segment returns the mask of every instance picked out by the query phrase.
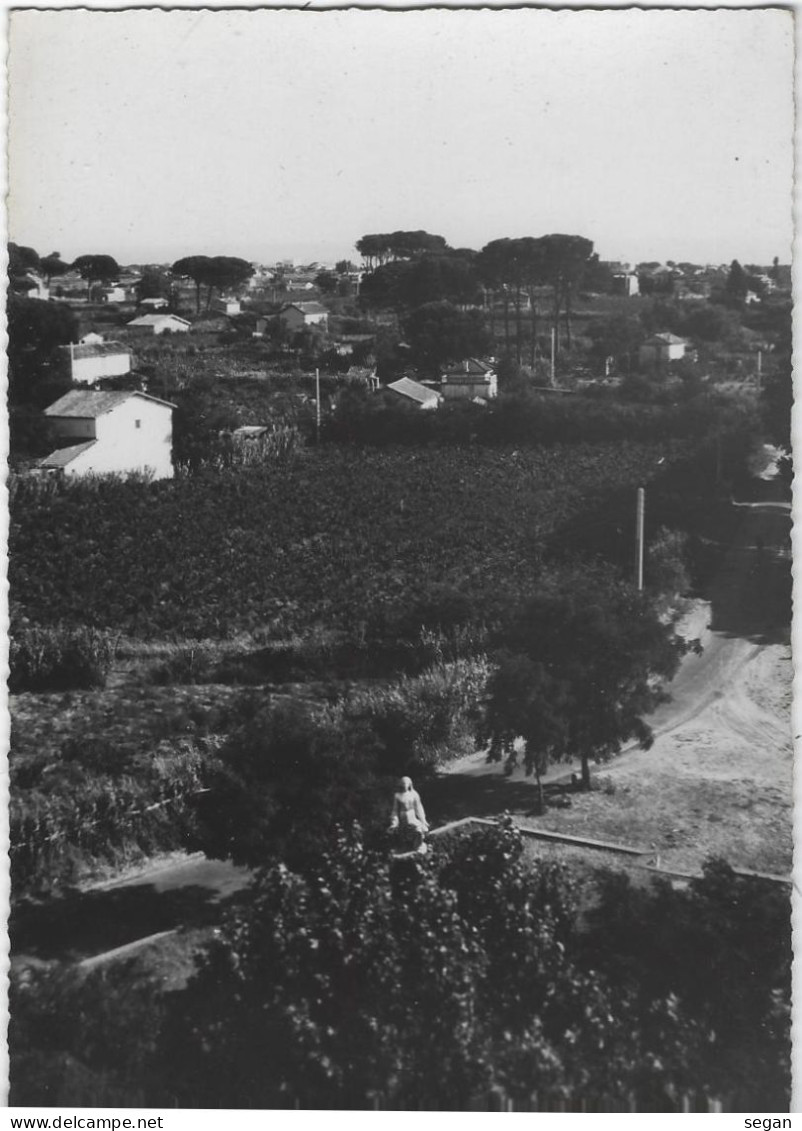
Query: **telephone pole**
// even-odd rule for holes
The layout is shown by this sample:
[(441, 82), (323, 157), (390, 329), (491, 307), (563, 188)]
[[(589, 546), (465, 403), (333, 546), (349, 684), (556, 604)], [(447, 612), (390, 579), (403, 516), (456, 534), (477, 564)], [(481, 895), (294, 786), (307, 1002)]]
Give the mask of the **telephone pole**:
[(636, 516), (636, 582), (638, 590), (642, 592), (643, 586), (644, 542), (645, 489), (638, 488), (637, 493)]
[(316, 443), (320, 443), (321, 417), (320, 388), (320, 379), (319, 368), (316, 368), (315, 372), (316, 380)]

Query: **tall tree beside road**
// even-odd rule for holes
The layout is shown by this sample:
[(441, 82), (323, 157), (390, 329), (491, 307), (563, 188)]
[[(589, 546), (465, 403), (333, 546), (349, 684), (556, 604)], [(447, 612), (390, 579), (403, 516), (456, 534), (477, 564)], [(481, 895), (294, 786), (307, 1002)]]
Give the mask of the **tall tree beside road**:
[(478, 280), (473, 261), (475, 254), (467, 251), (454, 252), (450, 250), (443, 252), (424, 252), (415, 258), (393, 260), (380, 266), (365, 276), (361, 291), (362, 298), (369, 304), (381, 307), (404, 307), (408, 309), (433, 302), (446, 301), (462, 304), (471, 304), (479, 298)]
[(553, 305), (552, 313), (556, 347), (559, 351), (559, 332), (561, 315), (565, 318), (567, 347), (571, 348), (571, 318), (573, 297), (580, 284), (594, 248), (593, 241), (577, 235), (553, 234), (542, 237), (540, 241), (543, 252), (543, 279), (552, 287)]
[(170, 300), (173, 296), (173, 281), (169, 273), (161, 267), (155, 266), (146, 266), (143, 270), (141, 278), (136, 287), (137, 298), (140, 302), (146, 298), (164, 298)]
[(509, 354), (509, 261), (508, 246), (511, 240), (504, 238), (492, 241), (483, 247), (477, 258), (477, 266), (481, 280), (490, 292), (490, 303), (493, 321), (497, 299), (500, 294), (503, 303), (504, 315), (505, 351)]
[(207, 287), (207, 310), (210, 306), (214, 291), (234, 290), (243, 285), (254, 272), (252, 264), (240, 258), (224, 256), (190, 256), (177, 260), (171, 268), (173, 274), (194, 281), (196, 288), (196, 312), (200, 313), (201, 287)]
[(12, 242), (8, 246), (8, 265), (7, 270), (9, 282), (9, 292), (23, 293), (35, 286), (29, 278), (29, 272), (36, 272), (40, 270), (40, 259), (38, 253), (32, 248), (18, 245)]
[(40, 260), (40, 269), (48, 284), (50, 283), (53, 278), (62, 276), (70, 270), (70, 264), (65, 262), (61, 257), (59, 252), (53, 252)]
[(728, 275), (725, 288), (728, 299), (735, 305), (742, 305), (746, 297), (749, 287), (748, 277), (742, 266), (737, 260), (733, 260)]
[(111, 256), (103, 254), (91, 254), (78, 257), (72, 264), (73, 269), (78, 270), (82, 278), (86, 280), (90, 291), (93, 283), (107, 283), (117, 279), (120, 269), (115, 259)]
[(523, 237), (515, 239), (505, 238), (492, 241), (484, 247), (477, 257), (477, 264), (480, 275), (490, 290), (495, 304), (495, 295), (501, 293), (504, 306), (505, 332), (505, 348), (509, 353), (509, 296), (513, 297), (516, 325), (516, 360), (520, 367), (522, 360), (522, 315), (523, 295), (527, 296), (530, 314), (530, 364), (535, 364), (537, 320), (538, 315), (537, 298), (538, 289), (550, 281), (547, 271), (549, 264), (544, 238)]
[(461, 310), (449, 302), (428, 303), (412, 311), (406, 323), (406, 332), (418, 363), (430, 373), (436, 374), (440, 365), (449, 361), (458, 361), (470, 356), (481, 356), (487, 354), (492, 346), (492, 340), (485, 324), (483, 313), (475, 309)]
[(442, 252), (449, 248), (444, 237), (418, 230), (416, 231), (398, 231), (391, 233), (368, 234), (360, 238), (355, 245), (356, 249), (364, 259), (369, 270), (373, 270), (377, 267), (393, 260), (414, 258), (427, 252)]
[(174, 276), (191, 279), (194, 283), (196, 288), (196, 313), (200, 313), (201, 287), (208, 284), (210, 258), (206, 256), (195, 255), (182, 258), (173, 263), (171, 270)]
[(216, 256), (210, 258), (207, 279), (208, 288), (207, 309), (210, 305), (213, 292), (235, 291), (242, 286), (254, 273), (253, 265), (244, 259), (228, 256)]
[(506, 757), (515, 763), (515, 737), (524, 739), (527, 771), (540, 773), (549, 761), (581, 759), (583, 788), (590, 788), (590, 764), (620, 751), (623, 744), (633, 738), (647, 749), (653, 739), (645, 718), (663, 698), (657, 678), (668, 678), (675, 672), (683, 648), (659, 620), (649, 601), (632, 587), (600, 572), (569, 577), (559, 590), (543, 592), (526, 604), (504, 634), (505, 652), (492, 687), (488, 710), (491, 761)]

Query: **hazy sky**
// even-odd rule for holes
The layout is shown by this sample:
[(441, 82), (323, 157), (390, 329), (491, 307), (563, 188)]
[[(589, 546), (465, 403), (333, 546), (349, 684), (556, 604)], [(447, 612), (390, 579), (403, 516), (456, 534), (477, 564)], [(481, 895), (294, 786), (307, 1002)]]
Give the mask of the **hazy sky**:
[(171, 260), (185, 254), (230, 254), (268, 261), (285, 256), (302, 260), (354, 257), (354, 241), (367, 232), (422, 228), (474, 249), (495, 238), (570, 231), (593, 239), (602, 258), (754, 262), (789, 261), (792, 235), (793, 20), (782, 10), (640, 11), (465, 10), (406, 11), (20, 11), (10, 13), (10, 239), (70, 258), (89, 252), (111, 253), (121, 262)]

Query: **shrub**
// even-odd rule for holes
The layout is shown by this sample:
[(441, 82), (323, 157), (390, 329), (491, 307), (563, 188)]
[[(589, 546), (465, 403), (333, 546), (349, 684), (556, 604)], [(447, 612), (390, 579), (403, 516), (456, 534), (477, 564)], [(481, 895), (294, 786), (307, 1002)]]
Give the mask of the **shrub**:
[(185, 645), (177, 645), (171, 649), (165, 657), (150, 667), (148, 671), (148, 680), (159, 687), (175, 684), (199, 684), (213, 681), (215, 654), (213, 649), (206, 645), (193, 642)]
[(12, 631), (9, 660), (10, 669), (9, 690), (13, 693), (24, 691), (47, 691), (100, 688), (105, 686), (115, 651), (114, 639), (110, 634), (90, 628), (59, 626), (53, 628), (27, 627)]
[(435, 665), (417, 677), (406, 677), (387, 687), (358, 689), (343, 702), (342, 708), (347, 718), (367, 721), (383, 747), (382, 768), (394, 774), (421, 769), (430, 769), (474, 747), (475, 731), (480, 720), (490, 669), (488, 661), (482, 658)]

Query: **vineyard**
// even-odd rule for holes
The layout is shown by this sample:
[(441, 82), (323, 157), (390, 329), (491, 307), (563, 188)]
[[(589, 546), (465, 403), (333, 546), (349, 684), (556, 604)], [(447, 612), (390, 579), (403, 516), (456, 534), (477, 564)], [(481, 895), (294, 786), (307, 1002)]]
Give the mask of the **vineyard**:
[(36, 625), (71, 624), (111, 630), (142, 639), (221, 639), (248, 632), (265, 641), (306, 635), (314, 628), (335, 629), (356, 637), (371, 623), (401, 614), (435, 587), (477, 597), (526, 591), (539, 574), (548, 542), (578, 514), (599, 507), (612, 492), (645, 484), (690, 455), (690, 441), (673, 440), (662, 443), (623, 442), (521, 450), (475, 447), (352, 450), (331, 444), (268, 467), (204, 473), (161, 483), (102, 481), (70, 485), (12, 485), (9, 542), (12, 613)]

